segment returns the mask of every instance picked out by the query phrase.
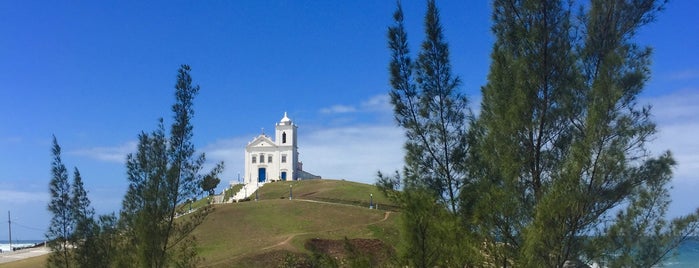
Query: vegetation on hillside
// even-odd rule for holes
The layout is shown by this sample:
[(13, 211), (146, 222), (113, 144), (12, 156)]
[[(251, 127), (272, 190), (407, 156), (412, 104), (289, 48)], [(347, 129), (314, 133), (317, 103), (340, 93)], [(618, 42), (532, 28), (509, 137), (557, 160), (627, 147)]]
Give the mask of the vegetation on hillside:
[(123, 250), (119, 261), (122, 265), (146, 267), (194, 267), (198, 260), (196, 253), (196, 240), (190, 234), (204, 219), (211, 210), (209, 205), (202, 207), (176, 220), (176, 216), (184, 213), (187, 208), (179, 205), (194, 199), (202, 194), (202, 183), (205, 177), (214, 178), (223, 170), (222, 162), (205, 175), (201, 174), (205, 158), (203, 154), (195, 156), (195, 149), (192, 142), (193, 128), (191, 121), (194, 114), (193, 101), (199, 90), (199, 86), (193, 86), (189, 66), (183, 65), (179, 68), (175, 89), (176, 101), (172, 107), (174, 121), (170, 129), (170, 137), (166, 136), (162, 118), (157, 129), (150, 134), (144, 133), (139, 134), (138, 151), (134, 154), (128, 154), (126, 163), (129, 187), (123, 201), (123, 206), (119, 220), (130, 250)]
[[(389, 209), (397, 207), (374, 186), (360, 183), (340, 180), (306, 180), (290, 182), (278, 182), (267, 184), (260, 189), (258, 202), (253, 201), (218, 205), (195, 230), (192, 234), (197, 237), (197, 255), (200, 259), (199, 267), (278, 267), (289, 264), (293, 267), (313, 267), (346, 266), (353, 263), (358, 265), (369, 263), (378, 266), (392, 266), (395, 253), (394, 248), (399, 242), (398, 224), (399, 218)], [(45, 263), (45, 257), (38, 257), (22, 262), (12, 263), (11, 267), (32, 267)], [(369, 193), (373, 193), (374, 201), (379, 204), (379, 209), (369, 209)], [(192, 203), (193, 208), (206, 205), (207, 197)], [(294, 200), (288, 200), (289, 184), (294, 184)], [(112, 240), (120, 243), (125, 240), (115, 236)]]
[(52, 152), (53, 156), (52, 169), (52, 178), (49, 184), (51, 198), (48, 208), (52, 215), (52, 219), (48, 230), (45, 235), (51, 252), (47, 259), (46, 265), (50, 267), (103, 267), (109, 265), (113, 253), (111, 249), (111, 241), (114, 234), (115, 220), (115, 215), (101, 215), (96, 218), (83, 184), (79, 170), (75, 167), (72, 185), (68, 180), (68, 173), (61, 159), (61, 149), (54, 135)]
[(48, 208), (52, 215), (52, 217), (46, 237), (49, 242), (48, 245), (51, 249), (53, 253), (49, 256), (49, 266), (58, 267), (71, 267), (73, 262), (70, 249), (69, 250), (72, 234), (72, 229), (75, 224), (75, 219), (71, 212), (70, 184), (68, 180), (68, 172), (61, 159), (61, 149), (54, 135), (52, 152), (53, 156), (52, 169), (52, 178), (49, 184), (49, 189), (51, 197)]
[[(223, 163), (219, 163), (207, 174), (201, 174), (205, 158), (203, 154), (196, 156), (192, 141), (193, 131), (191, 120), (194, 114), (193, 101), (199, 90), (199, 86), (193, 86), (189, 66), (183, 64), (178, 71), (175, 93), (176, 101), (172, 107), (174, 121), (170, 129), (170, 135), (166, 136), (163, 120), (159, 121), (158, 128), (151, 133), (142, 132), (139, 136), (138, 151), (128, 155), (126, 164), (129, 186), (123, 201), (123, 207), (118, 219), (113, 215), (103, 215), (96, 220), (79, 173), (76, 167), (71, 193), (66, 169), (60, 159), (60, 148), (54, 136), (53, 161), (52, 168), (53, 178), (50, 183), (51, 199), (49, 209), (53, 215), (51, 226), (46, 235), (53, 252), (49, 257), (49, 266), (62, 267), (172, 267), (194, 267), (198, 261), (195, 239), (190, 234), (205, 218), (212, 208), (208, 203), (199, 202), (193, 212), (188, 205), (205, 191), (210, 192), (220, 181), (217, 176), (222, 171)], [(187, 217), (177, 217), (188, 211)]]
[[(574, 2), (535, 0), (528, 1), (498, 0), (493, 2), (493, 31), (496, 37), (488, 82), (482, 89), (481, 115), (472, 118), (458, 90), (458, 81), (450, 72), (447, 49), (434, 0), (428, 0), (425, 18), (425, 38), (416, 62), (411, 62), (400, 3), (394, 16), (396, 22), (387, 33), (392, 54), (390, 69), (392, 90), (390, 94), (397, 123), (404, 128), (408, 139), (404, 171), (391, 178), (380, 173), (378, 185), (404, 207), (402, 231), (401, 263), (416, 267), (453, 266), (467, 267), (485, 265), (528, 267), (561, 267), (565, 264), (598, 262), (613, 267), (649, 267), (660, 264), (681, 241), (699, 230), (699, 212), (668, 221), (665, 214), (670, 201), (668, 190), (675, 162), (669, 152), (656, 156), (648, 154), (647, 143), (657, 133), (648, 106), (639, 106), (637, 98), (650, 76), (650, 50), (635, 43), (634, 36), (640, 27), (653, 21), (666, 2), (653, 0), (631, 1), (594, 1), (579, 7)], [(443, 232), (456, 233), (456, 238)]]

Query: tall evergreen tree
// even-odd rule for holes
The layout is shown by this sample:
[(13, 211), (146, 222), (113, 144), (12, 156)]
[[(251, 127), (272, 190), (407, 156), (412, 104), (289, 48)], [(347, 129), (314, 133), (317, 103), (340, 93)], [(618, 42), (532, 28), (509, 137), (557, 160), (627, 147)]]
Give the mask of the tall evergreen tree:
[(70, 195), (70, 184), (68, 178), (68, 173), (61, 159), (61, 149), (55, 136), (53, 136), (53, 144), (52, 153), (53, 157), (52, 166), (52, 178), (49, 184), (49, 188), (51, 199), (48, 205), (48, 210), (51, 212), (52, 216), (48, 231), (45, 235), (48, 241), (48, 245), (51, 250), (47, 263), (49, 267), (72, 267), (74, 264), (72, 260), (73, 256), (70, 248), (71, 240), (75, 225), (75, 223), (72, 212), (72, 207)]
[[(470, 233), (464, 229), (458, 216), (460, 209), (459, 197), (464, 186), (469, 183), (466, 170), (468, 116), (467, 98), (459, 91), (460, 79), (452, 75), (448, 45), (444, 38), (438, 10), (435, 1), (428, 0), (424, 19), (425, 37), (416, 61), (411, 60), (406, 32), (404, 27), (402, 6), (398, 3), (394, 15), (395, 25), (388, 29), (388, 45), (391, 50), (390, 72), (392, 89), (390, 95), (397, 123), (404, 128), (407, 138), (405, 164), (402, 176), (398, 172), (392, 177), (379, 173), (378, 186), (402, 204), (404, 209), (401, 224), (404, 236), (400, 249), (404, 264), (417, 267), (452, 266), (463, 266), (473, 262), (474, 248), (468, 243)], [(403, 193), (394, 191), (400, 184), (404, 184)]]
[(96, 260), (100, 259), (105, 256), (100, 256), (96, 250), (95, 240), (98, 234), (95, 231), (94, 210), (91, 206), (90, 201), (87, 195), (79, 170), (75, 167), (72, 187), (71, 204), (72, 218), (75, 223), (75, 229), (73, 233), (71, 241), (74, 247), (75, 262), (77, 267), (96, 267)]
[(138, 150), (136, 154), (130, 154), (127, 158), (127, 173), (130, 184), (123, 202), (122, 223), (131, 234), (132, 243), (136, 246), (136, 255), (132, 260), (144, 267), (163, 267), (171, 265), (186, 266), (195, 265), (189, 261), (197, 261), (188, 250), (194, 247), (191, 231), (201, 223), (210, 210), (209, 206), (201, 208), (188, 216), (175, 220), (178, 215), (184, 212), (183, 203), (187, 200), (192, 199), (201, 194), (201, 184), (204, 176), (216, 176), (223, 168), (221, 162), (207, 175), (200, 174), (205, 160), (205, 155), (194, 156), (195, 150), (192, 142), (193, 130), (191, 119), (194, 114), (193, 101), (199, 90), (199, 86), (191, 86), (190, 66), (182, 65), (178, 72), (175, 95), (176, 101), (172, 108), (174, 115), (174, 121), (171, 127), (169, 140), (166, 136), (162, 119), (160, 121), (158, 129), (150, 134), (142, 133), (139, 137)]
[(396, 120), (400, 126), (405, 129), (408, 140), (405, 145), (407, 153), (404, 174), (406, 186), (424, 187), (431, 190), (453, 213), (457, 212), (459, 191), (468, 178), (463, 164), (466, 160), (466, 132), (468, 125), (466, 118), (467, 98), (457, 90), (460, 83), (459, 77), (452, 76), (448, 45), (444, 39), (438, 10), (434, 1), (427, 1), (427, 9), (424, 21), (426, 37), (422, 44), (417, 62), (413, 63), (410, 58), (406, 33), (404, 29), (402, 8), (399, 3), (394, 16), (396, 25), (388, 29), (389, 47), (392, 51), (392, 59), (390, 65), (392, 91), (390, 93)]
[[(474, 150), (474, 174), (479, 174), (481, 191), (475, 221), (486, 241), (497, 241), (505, 243), (486, 243), (486, 251), (492, 262), (505, 266), (512, 264), (529, 267), (561, 267), (565, 262), (579, 260), (604, 261), (615, 266), (650, 267), (663, 259), (676, 240), (669, 237), (696, 232), (696, 214), (667, 223), (664, 219), (667, 202), (667, 189), (674, 162), (668, 153), (657, 157), (649, 156), (645, 144), (656, 132), (648, 107), (638, 107), (636, 98), (648, 78), (650, 50), (633, 43), (633, 36), (639, 27), (651, 21), (663, 3), (651, 0), (639, 1), (595, 1), (574, 21), (572, 2), (535, 0), (526, 1), (498, 0), (494, 2), (494, 30), (496, 37), (488, 83), (483, 89), (482, 111), (477, 129), (479, 150)], [(620, 211), (616, 217), (612, 216), (615, 209)], [(652, 220), (641, 216), (653, 215)], [(575, 32), (574, 23), (581, 31)], [(585, 38), (577, 40), (578, 33)]]

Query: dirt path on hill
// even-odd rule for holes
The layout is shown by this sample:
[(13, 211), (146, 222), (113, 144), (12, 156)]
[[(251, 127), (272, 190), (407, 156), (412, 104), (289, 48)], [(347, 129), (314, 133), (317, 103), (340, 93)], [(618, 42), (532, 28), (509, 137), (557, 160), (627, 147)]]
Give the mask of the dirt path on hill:
[[(322, 232), (326, 232), (339, 230), (341, 229), (331, 229), (325, 230), (315, 232), (311, 232), (295, 233), (291, 234), (284, 240), (274, 245), (263, 248), (261, 250), (265, 250), (286, 245), (296, 236), (308, 234)], [(351, 226), (352, 227), (367, 226), (380, 223), (386, 221), (391, 213), (391, 211), (384, 211), (384, 217), (380, 220), (374, 222), (359, 224)], [(343, 204), (312, 200), (302, 199), (295, 199), (299, 201), (318, 203), (322, 203), (327, 204), (338, 205), (355, 206), (353, 205)]]

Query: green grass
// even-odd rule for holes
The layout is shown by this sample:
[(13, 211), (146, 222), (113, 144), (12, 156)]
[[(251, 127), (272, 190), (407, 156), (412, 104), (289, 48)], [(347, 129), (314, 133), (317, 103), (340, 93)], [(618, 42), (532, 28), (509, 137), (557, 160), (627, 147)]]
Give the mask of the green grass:
[(358, 206), (369, 207), (372, 193), (373, 195), (373, 202), (379, 209), (396, 211), (398, 207), (379, 191), (375, 186), (366, 184), (341, 180), (334, 180), (318, 179), (316, 180), (309, 180), (266, 183), (259, 191), (258, 196), (260, 200), (275, 199), (288, 199), (290, 186), (292, 191), (293, 198), (348, 204)]
[(0, 264), (0, 267), (5, 268), (25, 268), (42, 267), (46, 267), (46, 264), (48, 260), (48, 255), (41, 255), (43, 256), (39, 256), (25, 259), (11, 262), (8, 263), (4, 263)]
[[(390, 213), (386, 219), (386, 210), (368, 210), (370, 193), (374, 193), (374, 202), (379, 202), (379, 207), (389, 208), (395, 206), (373, 186), (359, 183), (336, 180), (307, 180), (305, 181), (279, 182), (265, 184), (258, 192), (259, 201), (253, 201), (229, 204), (216, 205), (215, 210), (195, 232), (200, 248), (200, 256), (204, 258), (203, 265), (209, 267), (243, 267), (256, 264), (250, 260), (260, 260), (255, 256), (265, 256), (280, 250), (301, 253), (309, 253), (304, 247), (305, 241), (311, 238), (336, 239), (351, 238), (378, 238), (393, 246), (398, 240), (396, 213)], [(292, 185), (293, 200), (289, 200), (289, 185)], [(270, 263), (257, 263), (257, 265), (266, 265)], [(322, 202), (309, 202), (305, 200)]]
[[(307, 240), (313, 238), (329, 239), (358, 238), (371, 238), (380, 239), (389, 245), (396, 245), (399, 237), (397, 226), (398, 213), (385, 211), (381, 208), (389, 208), (393, 205), (372, 185), (336, 180), (306, 180), (308, 181), (278, 182), (266, 184), (259, 190), (259, 201), (214, 205), (215, 209), (194, 232), (198, 242), (199, 256), (203, 258), (202, 267), (276, 267), (280, 262), (271, 257), (282, 258), (289, 254), (309, 254), (304, 245)], [(46, 260), (45, 256), (1, 265), (1, 267), (41, 267)], [(378, 203), (380, 209), (368, 209), (370, 192), (374, 194), (374, 201)], [(289, 185), (293, 185), (294, 200), (288, 200)], [(199, 202), (205, 202), (205, 198), (193, 203), (193, 207)]]
[(242, 257), (259, 254), (271, 250), (284, 249), (297, 252), (304, 251), (303, 244), (307, 238), (317, 237), (331, 239), (340, 239), (344, 237), (359, 238), (384, 238), (389, 235), (397, 235), (397, 232), (377, 232), (368, 226), (389, 222), (381, 227), (390, 226), (396, 216), (390, 215), (387, 220), (383, 221), (385, 215), (383, 211), (357, 207), (332, 204), (306, 202), (298, 200), (289, 200), (277, 199), (246, 202), (234, 204), (216, 206), (215, 210), (195, 232), (200, 246), (200, 256), (205, 259), (204, 264), (215, 266), (229, 267)]

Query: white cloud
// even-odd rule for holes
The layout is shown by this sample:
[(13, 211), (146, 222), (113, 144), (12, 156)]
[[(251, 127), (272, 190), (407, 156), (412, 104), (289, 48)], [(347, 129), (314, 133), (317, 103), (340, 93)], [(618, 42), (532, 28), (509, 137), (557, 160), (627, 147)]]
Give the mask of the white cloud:
[(660, 96), (645, 100), (652, 104), (652, 113), (658, 123), (667, 124), (673, 124), (677, 123), (682, 124), (693, 121), (697, 121), (696, 116), (699, 115), (699, 105), (697, 102), (699, 99), (699, 88), (689, 88), (680, 90), (667, 95)]
[(320, 112), (324, 114), (335, 114), (352, 113), (357, 111), (355, 107), (351, 106), (343, 105), (333, 105), (333, 106), (326, 108), (321, 109)]
[[(342, 179), (370, 183), (375, 181), (377, 171), (392, 173), (402, 167), (404, 153), (403, 146), (405, 140), (403, 130), (395, 126), (392, 121), (377, 120), (381, 123), (367, 124), (347, 124), (340, 126), (328, 128), (319, 127), (309, 132), (299, 131), (299, 147), (300, 159), (304, 164), (304, 170), (325, 178)], [(392, 113), (389, 94), (379, 94), (371, 97), (355, 106), (332, 106), (336, 109), (322, 109), (321, 114), (330, 111), (362, 112), (366, 115), (377, 118), (383, 118)]]
[(360, 112), (367, 113), (378, 113), (391, 112), (392, 107), (390, 103), (390, 99), (389, 95), (385, 94), (382, 94), (373, 96), (362, 102), (357, 105), (342, 105), (340, 104), (320, 109), (320, 114), (343, 114)]
[(697, 142), (697, 135), (699, 132), (699, 104), (699, 90), (683, 90), (666, 95), (645, 100), (653, 105), (652, 113), (659, 131), (656, 140), (652, 141), (649, 147), (655, 155), (670, 150), (678, 163), (675, 173), (675, 180), (680, 181), (699, 181), (698, 173), (699, 175), (699, 142)]
[(372, 97), (367, 100), (362, 102), (360, 106), (364, 111), (381, 112), (392, 112), (392, 107), (390, 101), (390, 96), (386, 94), (377, 95)]
[(404, 137), (403, 132), (400, 128), (388, 125), (374, 125), (372, 126), (353, 126), (319, 130), (300, 137), (299, 142), (300, 159), (304, 162), (304, 169), (310, 172), (325, 178), (345, 179), (367, 183), (374, 183), (377, 171), (381, 171), (391, 173), (402, 166)]
[(0, 190), (0, 202), (5, 202), (13, 204), (26, 203), (35, 202), (40, 203), (44, 203), (48, 202), (49, 198), (47, 192), (32, 192), (12, 190)]
[(131, 153), (135, 151), (137, 147), (137, 142), (131, 141), (121, 145), (112, 147), (97, 147), (75, 150), (68, 153), (71, 154), (91, 158), (102, 161), (118, 163), (125, 163), (126, 158), (127, 154)]
[(207, 162), (204, 167), (204, 171), (210, 170), (217, 163), (223, 161), (224, 163), (224, 170), (220, 177), (221, 181), (220, 186), (227, 186), (232, 181), (237, 181), (238, 173), (244, 173), (244, 152), (245, 146), (255, 137), (251, 136), (247, 136), (243, 137), (233, 137), (231, 138), (218, 140), (211, 144), (207, 145), (201, 150), (206, 154)]

